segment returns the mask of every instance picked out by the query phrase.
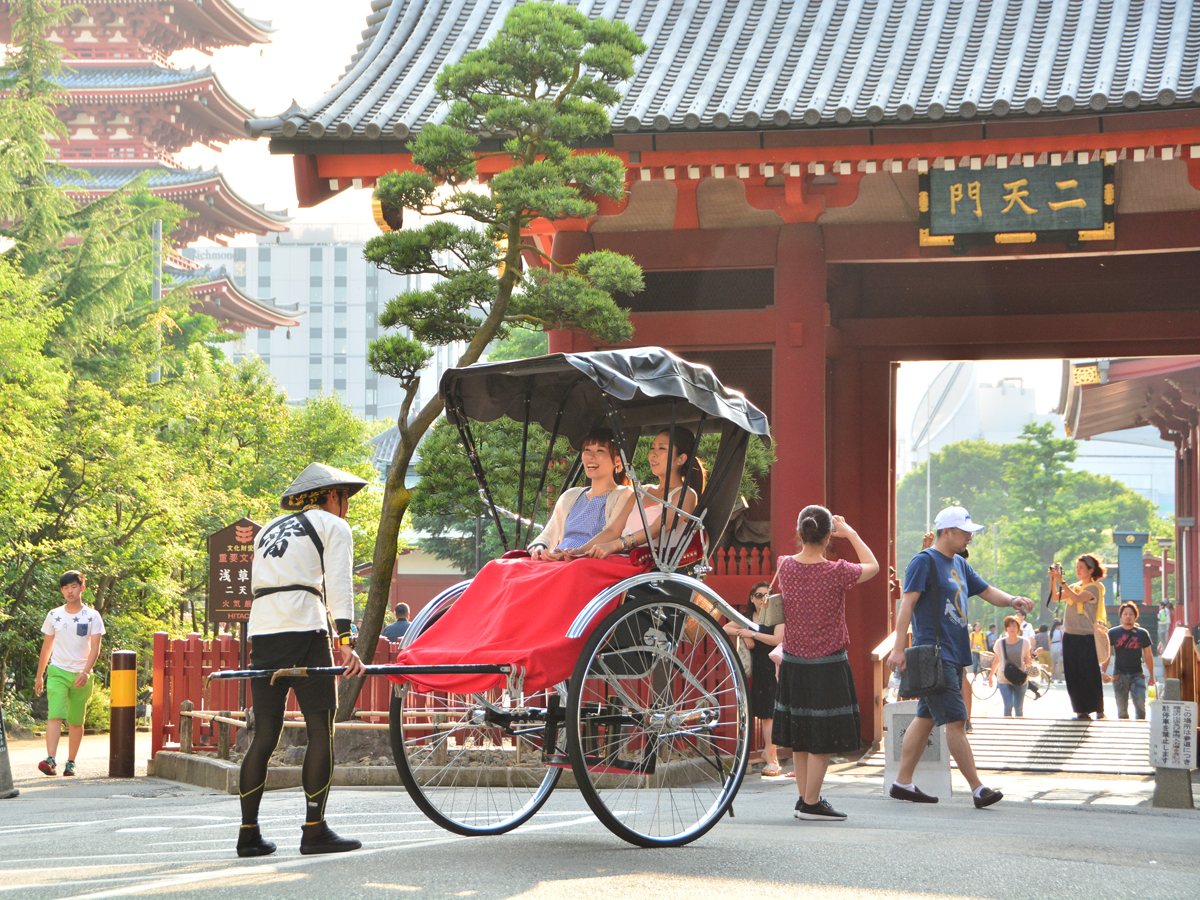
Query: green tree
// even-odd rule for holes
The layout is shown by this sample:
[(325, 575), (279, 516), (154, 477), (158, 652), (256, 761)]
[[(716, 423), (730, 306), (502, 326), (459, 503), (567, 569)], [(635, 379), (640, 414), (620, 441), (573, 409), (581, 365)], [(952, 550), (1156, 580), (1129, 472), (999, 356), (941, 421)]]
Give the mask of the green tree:
[(1047, 596), (1049, 583), (1045, 570), (1055, 561), (1062, 562), (1068, 574), (1073, 574), (1074, 560), (1083, 553), (1099, 553), (1106, 540), (1102, 533), (1107, 530), (1148, 530), (1156, 517), (1152, 503), (1112, 478), (1071, 470), (1067, 465), (1077, 457), (1075, 440), (1055, 438), (1053, 424), (1026, 426), (1005, 467), (1012, 503), (1009, 515), (1005, 556), (1007, 577), (1028, 596)]
[[(18, 692), (31, 684), (44, 612), (61, 602), (56, 577), (66, 567), (87, 571), (91, 602), (105, 615), (110, 637), (105, 648), (146, 649), (151, 631), (199, 628), (194, 606), (204, 598), (207, 534), (244, 515), (263, 521), (278, 514), (278, 496), (297, 471), (316, 457), (371, 478), (363, 424), (335, 397), (321, 397), (293, 409), (257, 359), (235, 365), (224, 360), (212, 344), (225, 337), (214, 320), (191, 311), (192, 295), (185, 289), (170, 290), (159, 304), (149, 292), (153, 220), (161, 219), (167, 236), (185, 212), (152, 196), (140, 182), (89, 204), (76, 201), (71, 174), (55, 162), (45, 136), (62, 133), (57, 119), (59, 51), (46, 37), (67, 15), (58, 0), (13, 0), (15, 46), (0, 74), (0, 210), (6, 249), (0, 260), (0, 429), (5, 442), (0, 469), (0, 685), (14, 672)], [(379, 517), (379, 492), (367, 490), (351, 509), (361, 559), (370, 558)], [(191, 601), (191, 624), (181, 616)]]
[[(1028, 425), (1015, 443), (999, 445), (983, 441), (966, 441), (949, 445), (933, 455), (931, 506), (934, 513), (948, 504), (962, 505), (970, 510), (973, 520), (998, 527), (999, 543), (994, 545), (991, 528), (979, 534), (970, 545), (970, 562), (984, 577), (1008, 592), (1043, 599), (1048, 592), (1047, 566), (1058, 560), (1070, 573), (1076, 556), (1089, 552), (1115, 562), (1115, 548), (1103, 534), (1109, 528), (1166, 531), (1166, 523), (1157, 517), (1152, 503), (1114, 479), (1069, 468), (1077, 453), (1074, 440), (1056, 437), (1054, 424)], [(923, 465), (904, 477), (897, 490), (897, 554), (902, 569), (918, 550), (925, 527), (926, 470)], [(971, 613), (974, 620), (993, 621), (997, 610), (975, 599)]]
[[(59, 313), (46, 307), (36, 281), (25, 278), (12, 260), (0, 258), (0, 436), (5, 448), (0, 463), (0, 576), (15, 570), (24, 556), (28, 536), (42, 526), (47, 514), (32, 502), (43, 471), (53, 465), (67, 376), (60, 361), (43, 355), (43, 347), (58, 325)], [(7, 596), (0, 596), (0, 690), (7, 684), (8, 658), (26, 653), (30, 633)]]
[[(902, 478), (897, 491), (897, 528), (896, 543), (898, 564), (902, 573), (910, 558), (920, 551), (923, 536), (926, 531), (926, 509), (931, 517), (947, 505), (962, 505), (970, 511), (974, 521), (991, 524), (1009, 511), (1009, 503), (1004, 475), (1004, 462), (1009, 447), (980, 440), (953, 443), (932, 454), (932, 469), (927, 461)], [(927, 476), (930, 488), (927, 493)]]
[(547, 354), (549, 350), (549, 337), (546, 332), (517, 327), (509, 328), (506, 336), (490, 345), (487, 352), (487, 361), (494, 362), (529, 358)]
[[(632, 330), (626, 313), (613, 301), (613, 293), (633, 294), (643, 289), (640, 269), (628, 258), (607, 250), (583, 255), (572, 265), (524, 270), (521, 251), (541, 252), (522, 245), (522, 231), (535, 220), (588, 219), (596, 214), (595, 196), (619, 199), (624, 196), (624, 164), (606, 152), (575, 152), (571, 148), (609, 133), (609, 110), (621, 100), (616, 85), (633, 77), (633, 61), (646, 47), (625, 23), (589, 19), (572, 6), (534, 1), (511, 9), (500, 31), (487, 45), (438, 73), (435, 90), (450, 107), (444, 125), (427, 124), (409, 145), (415, 169), (383, 176), (374, 194), (386, 211), (410, 210), (435, 220), (420, 229), (388, 233), (367, 243), (366, 259), (399, 274), (440, 276), (433, 288), (408, 292), (388, 301), (379, 323), (395, 332), (372, 343), (369, 362), (378, 373), (398, 379), (405, 393), (397, 423), (401, 437), (386, 481), (371, 584), (360, 637), (368, 662), (382, 626), (401, 523), (413, 495), (404, 480), (419, 442), (443, 410), (440, 397), (414, 410), (421, 372), (431, 357), (430, 345), (467, 344), (457, 364), (466, 366), (481, 359), (490, 342), (514, 325), (585, 330), (606, 343), (630, 338)], [(481, 190), (477, 161), (495, 157), (502, 165)], [(362, 681), (344, 683), (339, 717), (346, 718)], [(485, 138), (495, 147), (480, 147)]]

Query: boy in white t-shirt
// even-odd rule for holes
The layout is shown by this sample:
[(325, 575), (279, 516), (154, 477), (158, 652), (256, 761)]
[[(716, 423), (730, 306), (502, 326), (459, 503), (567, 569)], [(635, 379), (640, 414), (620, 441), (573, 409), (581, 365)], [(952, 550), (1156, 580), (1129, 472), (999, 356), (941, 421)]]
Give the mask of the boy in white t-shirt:
[(47, 757), (37, 767), (46, 775), (57, 775), (55, 756), (61, 734), (62, 721), (66, 719), (69, 729), (69, 756), (63, 772), (64, 776), (75, 776), (75, 760), (83, 737), (86, 706), (92, 692), (92, 671), (100, 652), (102, 636), (106, 631), (100, 614), (84, 605), (81, 599), (85, 589), (85, 579), (82, 573), (72, 570), (60, 576), (60, 589), (66, 603), (48, 613), (41, 630), (45, 636), (39, 659), (34, 692), (39, 695), (45, 686), (48, 697), (48, 718), (46, 731)]

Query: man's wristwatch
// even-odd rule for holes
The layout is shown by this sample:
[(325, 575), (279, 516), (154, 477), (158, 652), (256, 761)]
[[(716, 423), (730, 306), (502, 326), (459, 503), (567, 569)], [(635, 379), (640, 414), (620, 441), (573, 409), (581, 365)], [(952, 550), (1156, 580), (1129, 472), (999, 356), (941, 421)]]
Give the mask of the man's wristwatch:
[(344, 634), (338, 636), (338, 646), (350, 647), (352, 650), (355, 646), (356, 642), (351, 634)]

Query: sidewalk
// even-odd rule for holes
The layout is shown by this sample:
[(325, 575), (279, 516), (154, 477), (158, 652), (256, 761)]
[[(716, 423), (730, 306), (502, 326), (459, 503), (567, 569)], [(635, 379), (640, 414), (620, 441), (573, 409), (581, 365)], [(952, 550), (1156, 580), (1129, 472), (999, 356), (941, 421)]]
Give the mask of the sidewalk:
[[(1154, 777), (1027, 773), (1015, 772), (985, 771), (980, 773), (985, 784), (1004, 793), (1006, 804), (1016, 802), (1037, 805), (1151, 808), (1154, 789)], [(883, 797), (885, 792), (883, 768), (850, 762), (831, 766), (826, 777), (824, 793), (831, 797)], [(748, 775), (744, 784), (771, 790), (778, 787), (795, 792), (794, 780), (786, 775), (774, 778), (764, 778), (758, 775)], [(956, 769), (952, 769), (952, 785), (955, 796), (970, 797), (969, 785)], [(1200, 772), (1193, 772), (1193, 795), (1200, 800)]]
[[(37, 764), (46, 757), (45, 739), (41, 737), (29, 740), (8, 739), (9, 757), (14, 785), (23, 792), (40, 785), (72, 781), (61, 774), (68, 755), (68, 742), (65, 733), (59, 744), (57, 760), (59, 774), (54, 780), (38, 771)], [(108, 734), (84, 735), (77, 759), (77, 779), (108, 779), (110, 738)], [(146, 776), (146, 763), (150, 756), (151, 736), (149, 732), (137, 732), (135, 739), (135, 776)], [(129, 779), (112, 779), (113, 782), (125, 783)]]
[[(986, 784), (1005, 793), (1005, 803), (1106, 808), (1150, 808), (1154, 789), (1154, 777), (1063, 774), (1052, 774), (989, 771), (981, 773)], [(85, 736), (77, 762), (79, 775), (74, 779), (43, 776), (35, 766), (45, 755), (44, 740), (9, 741), (9, 751), (14, 784), (23, 794), (52, 792), (57, 797), (83, 796), (94, 797), (126, 793), (133, 782), (128, 779), (108, 778), (108, 735)], [(831, 766), (826, 779), (826, 793), (831, 797), (882, 797), (885, 793), (882, 767), (859, 765), (856, 761)], [(169, 790), (175, 783), (144, 777), (150, 750), (150, 735), (140, 731), (137, 735), (136, 783), (155, 786), (157, 790)], [(795, 792), (794, 780), (787, 776), (768, 778), (748, 773), (744, 783), (745, 789)], [(953, 789), (956, 796), (969, 796), (968, 786), (957, 770), (952, 769)], [(1193, 772), (1194, 795), (1200, 802), (1200, 772)], [(60, 764), (65, 761), (65, 740), (60, 747)]]

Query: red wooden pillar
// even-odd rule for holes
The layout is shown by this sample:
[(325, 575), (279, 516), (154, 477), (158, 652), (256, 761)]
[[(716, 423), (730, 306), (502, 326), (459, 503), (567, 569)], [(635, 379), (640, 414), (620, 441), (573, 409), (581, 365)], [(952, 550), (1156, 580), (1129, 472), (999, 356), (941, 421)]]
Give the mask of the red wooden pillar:
[(177, 744), (179, 740), (180, 703), (186, 698), (183, 672), (184, 668), (184, 641), (170, 638), (167, 642), (164, 684), (164, 701), (165, 719), (163, 727), (164, 739)]
[(826, 502), (825, 422), (826, 384), (825, 328), (826, 324), (826, 275), (821, 228), (811, 224), (787, 224), (779, 230), (775, 276), (775, 315), (771, 422), (777, 459), (770, 482), (772, 519), (771, 545), (774, 556), (794, 552), (797, 515), (805, 505)]
[(151, 726), (151, 758), (163, 747), (166, 703), (166, 671), (169, 636), (164, 632), (154, 632), (153, 639), (152, 699)]
[[(891, 553), (892, 511), (894, 476), (894, 366), (888, 361), (865, 361), (855, 349), (843, 349), (833, 362), (829, 405), (835, 413), (830, 419), (830, 509), (836, 514), (843, 515), (872, 551), (881, 566), (880, 574), (849, 592), (845, 611), (850, 638), (849, 655), (861, 706), (873, 683), (874, 674), (871, 652), (891, 629), (891, 621), (887, 569)], [(854, 552), (845, 541), (835, 541), (833, 547), (841, 558), (854, 560)], [(864, 739), (875, 741), (873, 717), (863, 716)]]
[(1200, 620), (1200, 533), (1196, 526), (1196, 519), (1200, 505), (1200, 456), (1197, 452), (1197, 447), (1200, 442), (1200, 428), (1193, 427), (1186, 443), (1177, 453), (1181, 461), (1177, 486), (1176, 511), (1177, 518), (1184, 518), (1193, 524), (1176, 528), (1177, 566), (1177, 597), (1182, 608), (1178, 610), (1179, 619), (1190, 627), (1194, 627)]
[[(581, 255), (594, 250), (594, 241), (590, 233), (581, 231), (559, 231), (554, 236), (551, 255), (554, 261), (571, 264)], [(553, 330), (549, 333), (549, 353), (587, 352), (596, 348), (588, 336), (568, 330)]]

